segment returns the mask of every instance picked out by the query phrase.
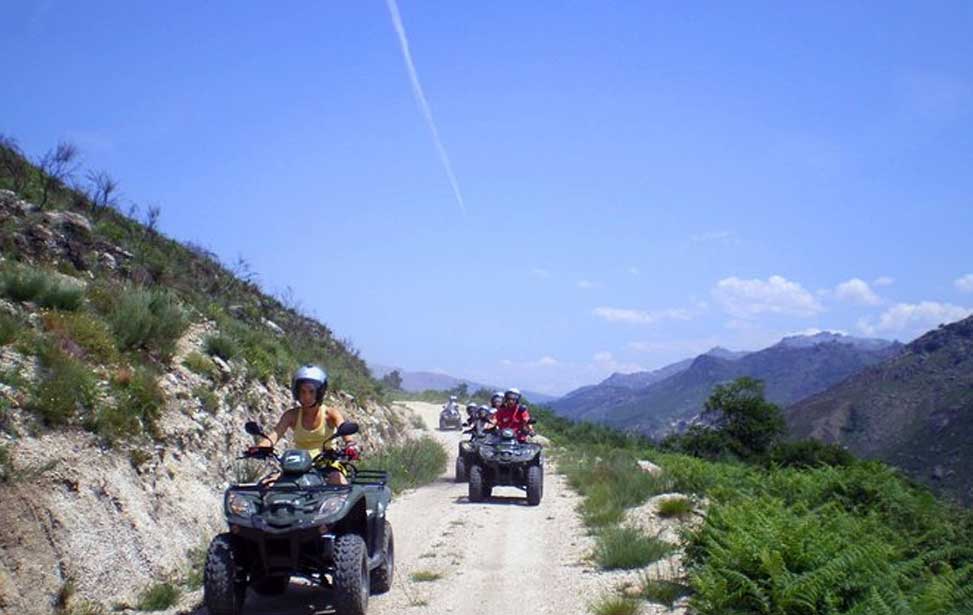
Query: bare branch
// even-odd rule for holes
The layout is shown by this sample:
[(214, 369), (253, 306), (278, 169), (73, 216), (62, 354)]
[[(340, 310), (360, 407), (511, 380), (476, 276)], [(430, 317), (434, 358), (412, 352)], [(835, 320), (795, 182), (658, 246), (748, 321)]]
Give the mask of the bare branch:
[(38, 160), (37, 165), (42, 173), (42, 193), (40, 207), (45, 207), (51, 194), (64, 186), (67, 181), (73, 178), (78, 169), (77, 159), (79, 155), (79, 150), (75, 145), (69, 142), (62, 141), (53, 149), (48, 151)]
[(109, 207), (117, 208), (120, 196), (118, 191), (119, 185), (117, 181), (106, 171), (88, 171), (86, 177), (91, 186), (89, 196), (93, 213), (97, 213)]
[(29, 175), (29, 166), (26, 158), (16, 141), (12, 138), (0, 134), (0, 171), (8, 177), (11, 183), (12, 190), (16, 193), (22, 195), (26, 186)]

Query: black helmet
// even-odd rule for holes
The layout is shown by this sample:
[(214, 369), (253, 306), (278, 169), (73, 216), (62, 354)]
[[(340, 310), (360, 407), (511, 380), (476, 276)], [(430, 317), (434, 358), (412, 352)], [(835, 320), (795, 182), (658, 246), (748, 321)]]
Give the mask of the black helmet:
[(315, 385), (316, 393), (316, 404), (321, 404), (328, 385), (328, 378), (326, 372), (318, 366), (309, 364), (301, 367), (296, 371), (292, 379), (292, 395), (295, 400), (299, 400), (299, 388), (301, 383), (306, 382), (310, 382)]

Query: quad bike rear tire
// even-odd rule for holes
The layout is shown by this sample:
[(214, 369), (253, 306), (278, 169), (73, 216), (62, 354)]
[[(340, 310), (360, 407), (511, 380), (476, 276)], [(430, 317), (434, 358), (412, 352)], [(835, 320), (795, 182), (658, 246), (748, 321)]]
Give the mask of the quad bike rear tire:
[(458, 456), (456, 461), (455, 468), (455, 482), (460, 483), (464, 482), (468, 479), (466, 464), (464, 459), (462, 456)]
[(370, 590), (372, 594), (380, 594), (388, 592), (391, 587), (394, 575), (394, 540), (392, 526), (389, 521), (384, 520), (384, 536), (382, 552), (383, 554), (382, 564), (371, 572)]

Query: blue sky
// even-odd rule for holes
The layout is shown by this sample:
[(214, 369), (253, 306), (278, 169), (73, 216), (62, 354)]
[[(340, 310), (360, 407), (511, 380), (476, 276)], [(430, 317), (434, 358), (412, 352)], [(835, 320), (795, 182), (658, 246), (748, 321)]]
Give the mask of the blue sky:
[(8, 5), (0, 53), (5, 59), (0, 129), (37, 155), (63, 137), (81, 146), (87, 167), (108, 170), (121, 182), (127, 202), (162, 206), (161, 229), (177, 239), (201, 242), (229, 261), (244, 255), (270, 292), (292, 287), (302, 304), (375, 361), (557, 393), (622, 370), (658, 367), (719, 344), (736, 349), (760, 348), (788, 333), (822, 328), (906, 340), (930, 327), (968, 314), (973, 302), (973, 192), (973, 3), (702, 3), (689, 7), (664, 2), (400, 3), (399, 9), (419, 77), (466, 206), (462, 212), (414, 95), (390, 14), (383, 1), (337, 3), (97, 3), (90, 7), (44, 2)]

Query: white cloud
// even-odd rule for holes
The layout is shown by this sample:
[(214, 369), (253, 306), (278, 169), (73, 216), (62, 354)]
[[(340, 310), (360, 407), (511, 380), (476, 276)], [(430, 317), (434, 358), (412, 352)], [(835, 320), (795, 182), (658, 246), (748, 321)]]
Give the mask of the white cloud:
[(535, 363), (539, 366), (550, 366), (557, 365), (558, 361), (554, 358), (550, 356), (544, 356)]
[(602, 351), (594, 354), (592, 359), (597, 362), (607, 362), (613, 360), (613, 353), (606, 351)]
[(653, 324), (665, 320), (690, 320), (693, 315), (686, 309), (670, 309), (654, 311), (646, 311), (631, 309), (607, 307), (598, 307), (593, 310), (594, 315), (610, 322), (624, 322), (634, 324)]
[(823, 307), (814, 296), (799, 284), (778, 275), (772, 275), (766, 281), (758, 279), (741, 279), (734, 276), (720, 280), (712, 292), (717, 302), (721, 304), (725, 311), (736, 318), (751, 318), (764, 313), (784, 314), (807, 317), (823, 311)]
[(690, 237), (691, 242), (696, 244), (717, 242), (729, 245), (735, 245), (739, 244), (739, 240), (734, 231), (726, 230), (719, 230), (717, 231), (712, 231), (695, 234)]
[(632, 275), (638, 276), (641, 273), (639, 268), (635, 266), (632, 266), (628, 268), (628, 272)]
[(871, 289), (867, 282), (859, 278), (853, 278), (837, 285), (834, 292), (836, 299), (864, 305), (880, 305), (882, 302), (881, 298)]
[(539, 267), (535, 267), (530, 270), (530, 274), (536, 277), (543, 278), (550, 278), (551, 273), (547, 270)]
[(848, 330), (832, 329), (821, 329), (811, 327), (813, 328), (808, 328), (798, 331), (787, 333), (782, 337), (803, 336), (813, 336), (822, 333), (827, 333), (841, 335), (845, 336), (849, 335)]
[(679, 353), (688, 357), (697, 355), (716, 346), (720, 345), (720, 340), (715, 337), (706, 337), (708, 338), (696, 339), (653, 341), (632, 341), (627, 344), (627, 349), (640, 353)]
[(973, 273), (967, 274), (955, 280), (954, 283), (955, 288), (962, 292), (973, 292)]
[(895, 283), (895, 279), (888, 276), (881, 276), (872, 281), (872, 285), (878, 287), (889, 286)]
[(924, 301), (917, 304), (908, 304), (902, 303), (894, 305), (880, 315), (877, 322), (864, 318), (859, 320), (858, 326), (861, 331), (868, 335), (874, 335), (880, 333), (906, 333), (911, 334), (920, 333), (933, 328), (940, 324), (953, 322), (973, 314), (973, 309), (950, 304), (930, 301)]
[(596, 287), (596, 284), (586, 279), (582, 279), (577, 282), (577, 287), (581, 289), (591, 289)]

